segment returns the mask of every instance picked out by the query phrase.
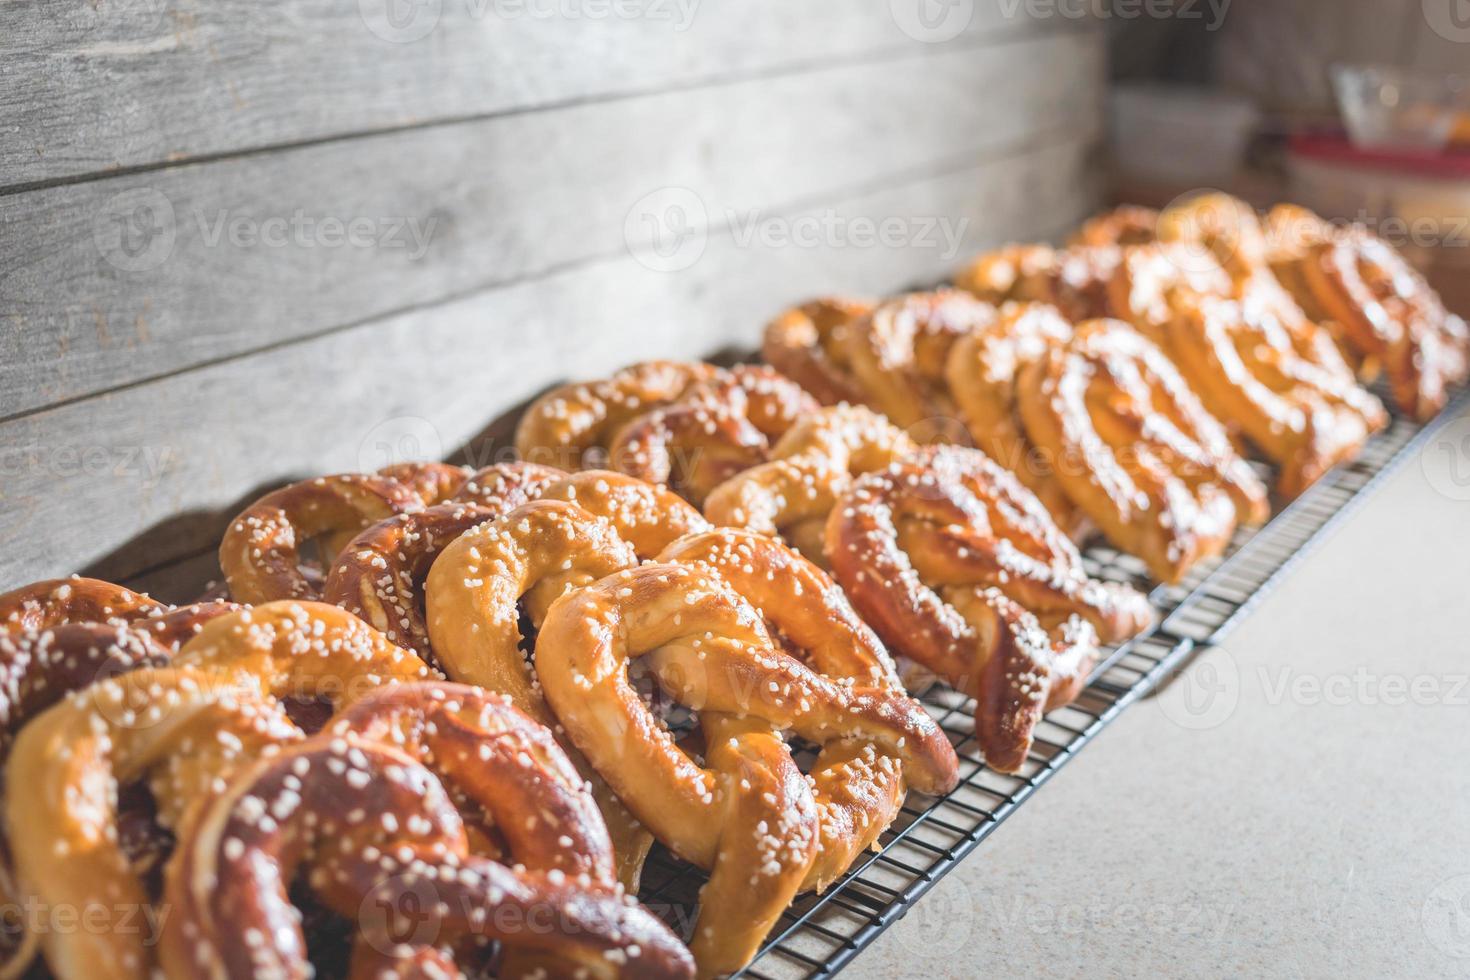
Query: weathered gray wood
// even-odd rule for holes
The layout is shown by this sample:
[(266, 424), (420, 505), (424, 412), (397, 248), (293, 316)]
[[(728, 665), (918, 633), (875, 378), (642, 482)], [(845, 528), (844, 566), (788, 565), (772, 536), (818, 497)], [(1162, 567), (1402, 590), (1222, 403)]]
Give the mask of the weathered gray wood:
[(1099, 116), (1102, 58), (1094, 32), (1064, 31), (986, 48), (834, 67), (695, 90), (406, 131), (0, 196), (0, 418), (198, 365), (611, 255), (650, 235), (635, 209), (648, 193), (670, 186), (691, 189), (713, 228), (748, 214), (974, 161), (1039, 131), (1088, 127)]
[[(1026, 7), (982, 2), (939, 9), (931, 30), (915, 19), (921, 0), (711, 0), (432, 0), (411, 4), (388, 0), (112, 0), (90, 3), (0, 2), (0, 187), (412, 125), (648, 91), (914, 50), (928, 38), (947, 38), (958, 28), (958, 46), (1027, 28)], [(391, 2), (400, 18), (396, 26), (383, 16)]]
[[(380, 465), (396, 454), (445, 454), (472, 439), (488, 421), (562, 377), (595, 375), (645, 357), (699, 357), (728, 344), (752, 345), (764, 320), (788, 301), (827, 291), (883, 292), (939, 277), (971, 251), (1006, 239), (1047, 236), (1081, 218), (1097, 203), (1095, 127), (1079, 124), (1071, 132), (986, 161), (870, 193), (839, 195), (780, 215), (786, 227), (818, 217), (851, 228), (855, 219), (897, 219), (913, 238), (928, 216), (966, 219), (958, 256), (935, 244), (782, 246), (758, 235), (743, 246), (731, 230), (712, 233), (697, 261), (678, 272), (658, 272), (623, 253), (530, 281), (492, 289), (445, 303), (12, 420), (0, 427), (0, 585), (87, 568), (119, 579), (207, 549), (234, 510), (261, 488), (294, 477)], [(475, 446), (476, 462), (489, 458)]]

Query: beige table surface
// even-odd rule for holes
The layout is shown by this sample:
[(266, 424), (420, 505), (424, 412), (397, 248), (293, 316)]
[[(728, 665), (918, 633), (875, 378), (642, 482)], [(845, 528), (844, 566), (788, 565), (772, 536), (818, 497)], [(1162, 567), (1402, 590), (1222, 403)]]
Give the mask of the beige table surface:
[(1411, 461), (1324, 543), (1217, 648), (1199, 659), (1162, 694), (1130, 708), (856, 961), (843, 976), (861, 977), (1470, 977), (1470, 472), (1469, 413)]

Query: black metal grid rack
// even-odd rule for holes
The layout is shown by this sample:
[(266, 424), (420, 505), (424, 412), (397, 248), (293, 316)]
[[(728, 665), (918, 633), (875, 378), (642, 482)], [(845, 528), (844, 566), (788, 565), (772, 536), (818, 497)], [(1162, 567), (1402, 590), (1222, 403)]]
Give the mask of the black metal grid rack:
[[(1434, 420), (1422, 426), (1398, 417), (1355, 460), (1331, 472), (1260, 528), (1239, 530), (1223, 557), (1197, 567), (1181, 586), (1156, 586), (1150, 594), (1161, 619), (1153, 630), (1109, 651), (1077, 702), (1051, 713), (1037, 730), (1033, 749), (1021, 773), (1010, 776), (984, 766), (974, 740), (968, 699), (939, 684), (920, 697), (953, 742), (960, 760), (960, 784), (943, 798), (911, 794), (898, 819), (880, 838), (878, 851), (869, 853), (824, 894), (803, 896), (782, 917), (756, 958), (738, 976), (768, 980), (829, 976), (839, 971), (933, 886), (1127, 706), (1155, 689), (1198, 651), (1219, 641), (1331, 527), (1341, 521), (1437, 430), (1470, 404), (1470, 392), (1464, 392)], [(645, 868), (641, 898), (678, 928), (689, 927), (704, 874), (657, 848)], [(1092, 547), (1084, 555), (1094, 575), (1135, 584), (1146, 582), (1142, 564), (1107, 547)]]

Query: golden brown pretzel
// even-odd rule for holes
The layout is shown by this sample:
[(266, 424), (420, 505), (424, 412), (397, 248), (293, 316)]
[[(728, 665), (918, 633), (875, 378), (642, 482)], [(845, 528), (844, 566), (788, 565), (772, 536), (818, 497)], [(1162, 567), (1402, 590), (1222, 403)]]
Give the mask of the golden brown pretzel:
[(210, 621), (174, 655), (172, 665), (208, 671), (232, 682), (243, 681), (278, 699), (325, 700), (338, 709), (386, 683), (425, 680), (435, 676), (433, 669), (413, 653), (390, 642), (383, 634), (342, 608), (318, 602), (281, 600), (234, 612)]
[(233, 520), (221, 543), (219, 559), (233, 598), (251, 605), (282, 599), (319, 599), (320, 587), (303, 572), (303, 545), (320, 538), (328, 565), (351, 537), (370, 525), (397, 514), (423, 508), (422, 500), (410, 486), (384, 476), (351, 474), (315, 478), (284, 487), (262, 497)]
[(718, 369), (708, 364), (650, 360), (627, 368), (606, 379), (565, 385), (537, 398), (520, 419), (514, 441), (521, 458), (570, 470), (606, 466), (608, 446), (619, 429), (636, 417), (678, 398), (692, 385), (713, 376)]
[(847, 330), (852, 323), (871, 311), (873, 304), (867, 301), (838, 297), (825, 297), (809, 301), (786, 311), (768, 324), (764, 332), (762, 354), (768, 364), (798, 384), (825, 406), (844, 402), (861, 405), (865, 399), (864, 391), (852, 373), (846, 343)]
[(943, 374), (948, 351), (959, 338), (995, 320), (995, 308), (964, 291), (947, 289), (928, 293), (914, 293), (879, 304), (872, 312), (851, 325), (847, 336), (852, 367), (867, 396), (866, 402), (922, 441), (953, 441), (962, 434), (956, 432), (955, 410)]
[(39, 581), (0, 595), (0, 631), (35, 631), (72, 623), (95, 623), (124, 624), (162, 614), (169, 606), (148, 596), (99, 579), (72, 577)]
[[(724, 580), (702, 564), (645, 564), (565, 594), (549, 609), (534, 656), (546, 698), (569, 736), (642, 821), (677, 854), (712, 873), (703, 890), (692, 949), (703, 977), (729, 972), (746, 963), (782, 910), (810, 877), (822, 837), (822, 807), (778, 733), (787, 729), (822, 747), (849, 740), (871, 746), (875, 753), (901, 760), (905, 781), (922, 792), (945, 792), (954, 785), (947, 740), (917, 703), (891, 689), (839, 682), (818, 673), (776, 647), (755, 610)], [(647, 664), (666, 693), (698, 711), (706, 749), (702, 764), (690, 756), (654, 716), (630, 683), (627, 670), (634, 659)]]
[(1067, 494), (1120, 550), (1138, 555), (1157, 579), (1175, 583), (1196, 562), (1223, 550), (1237, 523), (1259, 523), (1269, 514), (1265, 487), (1234, 451), (1221, 424), (1208, 414), (1163, 352), (1126, 324), (1115, 320), (1095, 320), (1078, 325), (1072, 338), (1023, 369), (1018, 388), (1021, 414), (1029, 439), (1046, 456)]
[(1244, 201), (1219, 191), (1196, 195), (1170, 205), (1158, 216), (1157, 227), (1159, 241), (1202, 247), (1207, 250), (1236, 283), (1240, 284), (1269, 271), (1270, 248), (1265, 230), (1254, 209)]
[(745, 528), (764, 534), (781, 536), (810, 560), (824, 566), (822, 535), (828, 513), (856, 475), (881, 468), (913, 451), (917, 444), (882, 416), (862, 406), (838, 405), (808, 414), (780, 439), (770, 452), (771, 460), (734, 476), (718, 486), (705, 500), (705, 513), (715, 525)]
[(990, 766), (1013, 772), (1025, 758), (1033, 728), (1043, 712), (1074, 698), (1096, 653), (1098, 631), (1114, 642), (1139, 632), (1153, 620), (1147, 601), (1134, 590), (1090, 579), (1074, 546), (1055, 526), (1038, 500), (1007, 472), (982, 453), (957, 447), (936, 447), (905, 462), (861, 478), (833, 512), (828, 525), (828, 547), (836, 576), (855, 606), (894, 650), (923, 664), (977, 699), (976, 736)]
[(1278, 489), (1283, 498), (1294, 498), (1335, 465), (1355, 456), (1369, 437), (1388, 422), (1380, 401), (1357, 385), (1323, 331), (1303, 319), (1293, 331), (1267, 305), (1204, 297), (1182, 304), (1164, 330), (1165, 349), (1213, 415), (1236, 422), (1244, 434), (1281, 468)]
[(1447, 311), (1438, 296), (1418, 272), (1391, 246), (1360, 228), (1314, 247), (1302, 265), (1304, 277), (1318, 303), (1340, 327), (1349, 345), (1361, 357), (1379, 361), (1387, 374), (1395, 403), (1403, 413), (1420, 422), (1432, 418), (1447, 402), (1450, 388), (1464, 382), (1470, 373), (1470, 334), (1463, 320)]
[(1056, 307), (1066, 319), (1074, 322), (1109, 314), (1109, 286), (1122, 254), (1122, 248), (1110, 246), (1075, 247), (1059, 251), (1044, 245), (1012, 245), (978, 257), (956, 275), (956, 284), (981, 299), (998, 306), (1007, 301), (1047, 303)]
[[(555, 726), (556, 720), (544, 703), (537, 679), (521, 653), (520, 605), (523, 601), (533, 626), (539, 626), (546, 609), (561, 593), (637, 563), (638, 557), (608, 522), (569, 502), (537, 500), (460, 536), (445, 549), (431, 569), (425, 587), (428, 629), (436, 656), (450, 678), (509, 695), (517, 707), (544, 725)], [(593, 791), (613, 838), (620, 880), (635, 888), (651, 839), (598, 777), (593, 779)], [(589, 778), (596, 773), (573, 751), (572, 758)]]
[(168, 830), (178, 831), (197, 807), (236, 769), (300, 735), (279, 704), (245, 684), (231, 683), (205, 670), (171, 668), (140, 670), (94, 684), (41, 714), (20, 732), (7, 763), (7, 783), (26, 791), (6, 794), (6, 820), (18, 878), (27, 901), (44, 910), (84, 910), (90, 918), (88, 929), (40, 929), (40, 938), (51, 973), (64, 978), (144, 978), (150, 975), (159, 918), (147, 885), (160, 855), (132, 855), (118, 826), (125, 816), (119, 805), (121, 787), (146, 784), (158, 806), (156, 821)]
[[(759, 612), (787, 650), (800, 658), (810, 669), (826, 677), (901, 694), (904, 687), (889, 655), (873, 631), (860, 619), (834, 581), (808, 560), (769, 537), (735, 529), (722, 529), (688, 536), (672, 544), (659, 558), (659, 562), (701, 563), (713, 569)], [(816, 796), (821, 845), (801, 888), (821, 891), (843, 874), (862, 851), (869, 847), (896, 817), (906, 791), (900, 758), (855, 740), (827, 743), (807, 773)], [(926, 736), (924, 766), (946, 784), (957, 780), (958, 761), (946, 740)]]
[(819, 408), (817, 401), (794, 382), (768, 367), (738, 366), (692, 387), (673, 404), (654, 410), (628, 423), (619, 431), (610, 449), (611, 467), (651, 483), (668, 485), (697, 505), (725, 478), (766, 460), (771, 442), (779, 438), (803, 415)]
[(1234, 290), (1232, 280), (1210, 252), (1180, 244), (1156, 244), (1123, 249), (1109, 286), (1111, 316), (1131, 324), (1155, 343), (1160, 343), (1177, 306), (1199, 296), (1231, 297)]
[(599, 470), (583, 470), (545, 488), (539, 499), (565, 501), (609, 522), (622, 540), (629, 544), (639, 559), (652, 558), (670, 543), (685, 534), (708, 530), (711, 525), (696, 508), (670, 490), (615, 471)]
[(1065, 342), (1072, 335), (1072, 326), (1049, 304), (1011, 303), (1002, 308), (996, 321), (959, 340), (951, 350), (946, 367), (946, 377), (957, 408), (975, 445), (1018, 477), (1038, 497), (1056, 522), (1068, 535), (1078, 539), (1089, 530), (1086, 518), (1067, 496), (1052, 473), (1047, 459), (1030, 443), (1020, 420), (1016, 387), (1021, 368), (1041, 357), (1051, 346)]
[(463, 467), (446, 463), (430, 462), (410, 462), (391, 465), (378, 471), (378, 475), (392, 479), (407, 486), (415, 492), (426, 506), (443, 502), (451, 498), (466, 482), (471, 474)]
[[(669, 931), (608, 882), (585, 872), (571, 874), (548, 857), (549, 843), (558, 846), (558, 859), (577, 843), (569, 831), (596, 847), (596, 826), (563, 827), (558, 845), (551, 829), (526, 833), (527, 807), (551, 804), (550, 814), (580, 814), (587, 808), (565, 761), (545, 732), (510, 707), (459, 688), (449, 688), (451, 701), (430, 702), (420, 718), (401, 710), (345, 717), (342, 731), (307, 741), (251, 768), (203, 810), (169, 870), (166, 899), (176, 911), (166, 925), (161, 956), (171, 975), (304, 978), (312, 975), (306, 940), (288, 886), (300, 875), (323, 902), (355, 926), (353, 974), (366, 976), (385, 965), (420, 966), (423, 976), (458, 975), (451, 949), (471, 954), (466, 971), (480, 974), (484, 942), (497, 939), (513, 954), (531, 953), (561, 976), (679, 978), (692, 976), (693, 961)], [(446, 790), (446, 783), (490, 813), (524, 863), (513, 867), (471, 851), (463, 821)], [(363, 723), (376, 735), (411, 734), (416, 748), (429, 749), (425, 765), (386, 743), (351, 731)]]
[(552, 466), (522, 461), (513, 461), (489, 465), (475, 472), (450, 499), (451, 502), (472, 504), (490, 509), (498, 516), (537, 498), (545, 488), (565, 478), (568, 472)]
[(1151, 243), (1157, 239), (1161, 213), (1152, 208), (1125, 204), (1089, 218), (1068, 240), (1069, 245), (1086, 247), (1109, 246), (1131, 246)]
[(365, 529), (343, 549), (330, 571), (323, 589), (322, 601), (344, 608), (383, 633), (390, 642), (411, 649), (429, 663), (435, 663), (423, 611), (422, 584), (436, 558), (449, 543), (474, 526), (496, 518), (497, 510), (465, 503), (444, 503), (413, 513), (397, 515)]

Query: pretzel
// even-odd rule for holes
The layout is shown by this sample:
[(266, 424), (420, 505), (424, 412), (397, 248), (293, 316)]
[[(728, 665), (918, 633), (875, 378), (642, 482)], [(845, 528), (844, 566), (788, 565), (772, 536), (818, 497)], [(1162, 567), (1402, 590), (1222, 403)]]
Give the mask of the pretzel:
[(693, 384), (710, 378), (719, 370), (710, 365), (668, 361), (648, 361), (625, 369), (606, 379), (562, 386), (538, 398), (520, 418), (514, 443), (520, 456), (528, 461), (550, 464), (569, 470), (606, 466), (608, 446), (620, 428), (638, 416), (677, 399)]
[(303, 544), (320, 539), (327, 564), (363, 528), (394, 515), (423, 508), (422, 499), (408, 486), (386, 476), (340, 475), (311, 479), (284, 487), (259, 499), (232, 521), (220, 546), (219, 559), (233, 598), (251, 605), (282, 599), (320, 599), (320, 583), (315, 583), (303, 570)]
[(332, 567), (323, 588), (323, 601), (346, 609), (383, 633), (390, 642), (411, 649), (427, 662), (435, 662), (424, 616), (421, 586), (433, 563), (449, 543), (474, 526), (496, 518), (498, 512), (490, 508), (461, 503), (444, 503), (413, 513), (394, 516), (365, 529), (346, 546)]
[[(904, 686), (882, 642), (855, 612), (840, 589), (821, 569), (770, 537), (735, 529), (722, 529), (681, 538), (659, 556), (659, 562), (700, 563), (714, 570), (763, 616), (772, 635), (782, 636), (784, 648), (820, 675), (902, 695)], [(862, 742), (829, 742), (808, 771), (817, 802), (820, 839), (817, 857), (800, 888), (821, 891), (838, 878), (896, 817), (905, 795), (900, 759)], [(954, 784), (959, 764), (946, 740), (925, 735), (925, 766), (939, 775), (939, 781)]]
[(510, 511), (536, 498), (548, 487), (566, 477), (568, 472), (555, 467), (523, 461), (514, 461), (488, 466), (476, 471), (449, 500), (453, 502), (477, 505), (490, 510), (497, 515)]
[(1054, 306), (1071, 322), (1109, 315), (1109, 287), (1122, 254), (1122, 248), (1107, 246), (1075, 247), (1059, 251), (1043, 245), (1012, 245), (979, 257), (956, 275), (956, 284), (981, 299), (998, 306), (1007, 301), (1047, 303)]
[(1235, 421), (1250, 440), (1281, 468), (1278, 489), (1283, 498), (1293, 499), (1335, 465), (1357, 455), (1369, 436), (1388, 423), (1380, 401), (1358, 386), (1320, 329), (1303, 321), (1306, 331), (1293, 332), (1266, 307), (1205, 296), (1182, 306), (1165, 328), (1166, 350), (1212, 415)]
[[(554, 727), (557, 719), (546, 706), (536, 678), (522, 655), (519, 604), (523, 601), (533, 626), (539, 626), (547, 607), (561, 593), (637, 563), (638, 557), (608, 522), (569, 502), (535, 501), (460, 536), (446, 548), (430, 570), (425, 586), (428, 629), (437, 658), (450, 678), (509, 695), (516, 706), (538, 722)], [(599, 778), (592, 779), (594, 793), (612, 835), (620, 878), (630, 889), (636, 885), (651, 839)], [(596, 773), (573, 751), (572, 759), (589, 778)]]
[(338, 709), (385, 683), (426, 680), (435, 675), (431, 667), (414, 654), (393, 644), (381, 633), (347, 611), (321, 602), (281, 600), (238, 611), (212, 620), (172, 658), (173, 666), (198, 668), (233, 682), (245, 682), (278, 699), (325, 700)]
[(1177, 306), (1198, 296), (1215, 296), (1227, 298), (1233, 295), (1233, 282), (1210, 252), (1183, 245), (1156, 245), (1124, 248), (1109, 285), (1111, 315), (1132, 325), (1155, 343), (1160, 343)]
[(1163, 242), (1198, 246), (1207, 250), (1235, 283), (1240, 284), (1269, 271), (1270, 248), (1264, 227), (1253, 208), (1237, 198), (1219, 191), (1195, 195), (1170, 205), (1157, 218), (1158, 239)]
[(583, 470), (547, 487), (538, 499), (565, 501), (609, 522), (623, 541), (630, 545), (638, 559), (652, 558), (673, 541), (686, 534), (708, 530), (711, 524), (691, 505), (672, 491), (618, 472), (603, 470)]
[[(571, 874), (545, 859), (548, 829), (523, 833), (520, 827), (546, 803), (562, 814), (586, 809), (556, 748), (535, 725), (506, 706), (455, 687), (447, 701), (426, 705), (422, 719), (400, 711), (395, 719), (370, 719), (371, 728), (412, 732), (417, 746), (431, 749), (427, 767), (400, 750), (349, 731), (309, 740), (251, 768), (209, 804), (183, 842), (167, 879), (166, 898), (175, 911), (165, 926), (161, 957), (171, 975), (308, 977), (312, 974), (305, 936), (287, 886), (301, 874), (322, 902), (357, 926), (352, 974), (373, 975), (386, 964), (423, 976), (456, 975), (455, 948), (475, 956), (477, 946), (496, 939), (513, 952), (544, 957), (561, 976), (679, 978), (693, 975), (689, 955), (665, 928), (611, 885), (586, 873)], [(528, 860), (515, 868), (471, 852), (464, 824), (444, 784), (480, 803)], [(578, 836), (595, 846), (596, 826), (582, 826)], [(563, 851), (577, 842), (562, 828)]]
[(705, 513), (715, 525), (746, 528), (766, 535), (781, 536), (817, 565), (825, 565), (822, 536), (827, 515), (856, 475), (883, 467), (913, 451), (917, 444), (882, 416), (861, 406), (843, 405), (821, 409), (804, 417), (772, 448), (770, 461), (736, 475), (718, 486), (705, 501)]
[(838, 297), (825, 297), (809, 301), (786, 311), (768, 324), (763, 336), (762, 353), (765, 362), (798, 384), (825, 406), (844, 402), (859, 404), (864, 403), (865, 393), (852, 372), (846, 347), (847, 331), (851, 324), (872, 310), (871, 302)]
[(1068, 241), (1068, 245), (1086, 247), (1109, 246), (1130, 246), (1150, 243), (1157, 240), (1161, 214), (1155, 209), (1133, 205), (1122, 205), (1109, 211), (1096, 215), (1084, 222)]
[[(747, 962), (792, 896), (810, 881), (824, 841), (823, 818), (833, 809), (803, 777), (779, 733), (785, 729), (866, 769), (901, 766), (904, 781), (921, 792), (944, 792), (953, 786), (954, 770), (947, 740), (917, 702), (887, 688), (828, 679), (776, 647), (757, 613), (726, 581), (701, 564), (654, 564), (628, 569), (561, 597), (546, 614), (535, 653), (536, 667), (548, 702), (569, 736), (645, 825), (679, 856), (709, 871), (692, 948), (702, 977), (730, 972)], [(688, 755), (632, 688), (627, 669), (634, 659), (646, 664), (669, 695), (698, 711), (705, 745), (703, 764)], [(844, 747), (849, 740), (871, 747), (871, 757), (858, 746)]]
[(169, 606), (148, 596), (99, 579), (74, 577), (39, 581), (0, 595), (0, 631), (37, 631), (72, 623), (103, 623), (117, 625), (126, 624), (161, 614)]
[(991, 306), (960, 290), (941, 290), (936, 292), (911, 294), (883, 303), (849, 328), (848, 343), (852, 367), (866, 393), (866, 402), (903, 429), (923, 428), (919, 439), (953, 441), (956, 435), (950, 426), (956, 412), (944, 381), (945, 358), (957, 339), (993, 321), (997, 311)]
[(175, 831), (189, 823), (192, 812), (241, 764), (258, 758), (300, 735), (276, 702), (245, 685), (228, 683), (204, 670), (171, 668), (140, 670), (90, 686), (37, 717), (20, 732), (7, 762), (7, 782), (26, 791), (6, 794), (6, 822), (18, 877), (27, 900), (43, 910), (85, 910), (87, 929), (41, 929), (39, 938), (52, 973), (64, 977), (148, 977), (152, 964), (150, 897), (145, 881), (158, 855), (132, 855), (118, 826), (125, 815), (119, 808), (119, 785), (147, 784), (158, 807), (156, 821), (164, 828)]
[(1032, 730), (1042, 713), (1074, 699), (1095, 656), (1099, 631), (1112, 642), (1134, 635), (1153, 622), (1148, 602), (1133, 589), (1090, 579), (1074, 546), (1055, 526), (1038, 500), (1010, 473), (976, 450), (936, 446), (907, 461), (860, 478), (832, 513), (827, 530), (833, 572), (860, 613), (895, 651), (925, 665), (977, 700), (976, 736), (989, 766), (1014, 772), (1026, 758)]
[(379, 470), (378, 475), (392, 479), (407, 486), (417, 494), (424, 505), (429, 506), (449, 500), (465, 485), (471, 474), (463, 467), (446, 463), (431, 462), (409, 462), (392, 465)]
[(609, 450), (612, 468), (652, 483), (666, 484), (698, 506), (713, 488), (733, 474), (765, 461), (772, 441), (784, 434), (801, 416), (818, 408), (818, 403), (794, 382), (768, 367), (742, 366), (719, 374), (690, 388), (676, 403), (652, 411), (622, 427)]
[(1347, 343), (1362, 357), (1379, 361), (1387, 374), (1395, 403), (1403, 413), (1420, 422), (1430, 420), (1448, 401), (1449, 389), (1470, 377), (1470, 334), (1463, 320), (1446, 310), (1438, 296), (1418, 272), (1391, 246), (1361, 229), (1315, 246), (1302, 265), (1306, 285), (1333, 320), (1340, 325)]
[(1073, 326), (1048, 304), (1014, 303), (1004, 306), (995, 322), (960, 339), (951, 350), (946, 366), (946, 377), (960, 415), (975, 445), (1018, 477), (1022, 484), (1036, 494), (1060, 528), (1076, 539), (1088, 531), (1086, 518), (1072, 503), (1053, 474), (1046, 458), (1031, 444), (1018, 415), (1017, 377), (1024, 366), (1040, 358), (1051, 347), (1070, 339)]
[(1029, 439), (1046, 455), (1067, 494), (1120, 550), (1139, 555), (1155, 578), (1176, 583), (1194, 563), (1223, 551), (1237, 523), (1259, 523), (1269, 514), (1265, 490), (1250, 468), (1236, 455), (1222, 426), (1205, 410), (1166, 355), (1136, 331), (1117, 320), (1095, 320), (1078, 325), (1072, 339), (1022, 370), (1018, 387), (1021, 416)]

